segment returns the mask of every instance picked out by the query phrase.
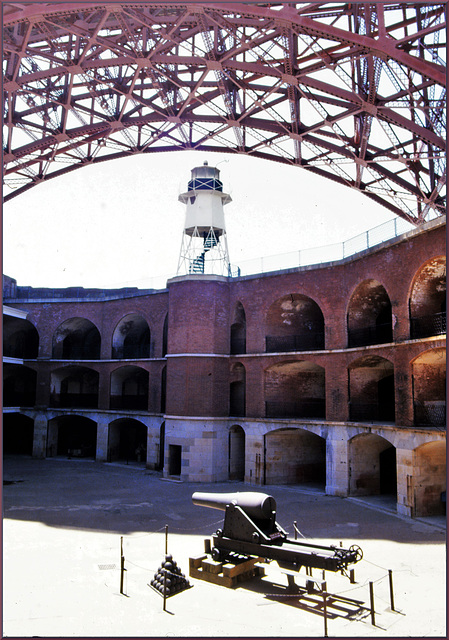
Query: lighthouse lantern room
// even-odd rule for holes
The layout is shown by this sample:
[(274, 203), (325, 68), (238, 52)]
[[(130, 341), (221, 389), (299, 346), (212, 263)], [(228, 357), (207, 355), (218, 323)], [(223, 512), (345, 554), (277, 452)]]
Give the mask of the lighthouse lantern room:
[(188, 191), (179, 196), (179, 201), (186, 205), (185, 221), (177, 275), (200, 274), (230, 275), (230, 265), (228, 251), (223, 206), (231, 201), (231, 197), (223, 191), (223, 185), (219, 178), (221, 171), (205, 162), (202, 166), (196, 167), (191, 171), (191, 179), (188, 184)]

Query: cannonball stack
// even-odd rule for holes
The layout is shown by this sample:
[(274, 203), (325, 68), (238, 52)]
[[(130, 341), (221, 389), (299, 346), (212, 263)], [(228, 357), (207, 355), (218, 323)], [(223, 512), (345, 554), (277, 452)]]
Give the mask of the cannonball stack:
[[(151, 587), (157, 591), (163, 596), (169, 597), (191, 587), (189, 581), (181, 571), (176, 562), (170, 554), (165, 555), (165, 560), (159, 568), (150, 584)], [(165, 580), (165, 588), (166, 590), (164, 595), (164, 578)], [(165, 571), (167, 575), (165, 579)]]

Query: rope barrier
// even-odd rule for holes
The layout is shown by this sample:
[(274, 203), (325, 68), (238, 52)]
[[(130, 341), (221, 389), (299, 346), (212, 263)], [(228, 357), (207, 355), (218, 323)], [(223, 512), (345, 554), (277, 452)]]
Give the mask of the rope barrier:
[[(202, 529), (216, 526), (218, 524), (222, 524), (223, 520), (221, 517), (221, 519), (210, 523), (198, 525), (194, 527), (175, 527), (172, 525), (170, 525), (170, 531), (180, 531), (184, 532), (201, 530)], [(159, 529), (145, 533), (141, 535), (134, 535), (122, 536), (125, 538), (132, 540), (150, 536), (159, 533), (165, 529), (165, 526)]]
[(144, 567), (133, 562), (126, 558), (126, 563), (145, 571), (154, 572), (158, 571), (156, 569)]
[(387, 571), (387, 569), (368, 560), (364, 558), (363, 560), (369, 564), (383, 570), (383, 571)]
[(187, 527), (189, 528), (183, 527), (175, 527), (171, 525), (170, 526), (170, 530), (173, 531), (184, 531), (182, 532), (190, 531), (194, 531), (202, 529), (208, 527), (213, 527), (217, 525), (218, 524), (222, 524), (223, 522), (223, 518), (221, 518), (221, 519), (205, 525), (204, 524), (196, 526), (197, 527)]
[(148, 537), (157, 533), (159, 533), (165, 529), (165, 526), (159, 529), (139, 535), (135, 535), (121, 536), (125, 539), (132, 540), (140, 539), (146, 537)]

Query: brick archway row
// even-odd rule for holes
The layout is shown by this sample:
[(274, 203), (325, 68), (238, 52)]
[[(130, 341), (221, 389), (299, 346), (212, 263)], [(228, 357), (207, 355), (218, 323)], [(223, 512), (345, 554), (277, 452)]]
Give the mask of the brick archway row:
[(396, 3), (274, 3), (130, 3), (36, 3), (29, 5), (3, 3), (4, 42), (5, 142), (4, 149), (6, 200), (42, 182), (89, 164), (144, 153), (190, 149), (243, 154), (293, 165), (357, 190), (415, 225), (444, 213), (445, 153), (445, 29), (444, 4)]
[[(398, 429), (392, 426), (376, 425), (363, 426), (346, 424), (335, 427), (327, 424), (312, 424), (302, 423), (298, 425), (286, 424), (274, 421), (270, 424), (266, 421), (257, 427), (257, 436), (262, 437), (281, 430), (303, 430), (327, 440), (332, 440), (336, 439), (341, 442), (349, 443), (359, 436), (370, 434), (380, 437), (391, 445), (398, 449), (415, 450), (431, 442), (446, 442), (446, 436), (445, 432), (432, 432), (416, 429)], [(232, 427), (239, 426), (248, 436), (254, 428), (250, 420), (238, 422), (234, 419)], [(344, 438), (341, 437), (344, 432)]]

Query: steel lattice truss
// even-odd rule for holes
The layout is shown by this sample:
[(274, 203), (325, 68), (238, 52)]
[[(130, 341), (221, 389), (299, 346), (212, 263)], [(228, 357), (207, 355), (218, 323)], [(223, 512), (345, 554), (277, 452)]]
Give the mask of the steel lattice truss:
[(389, 3), (298, 3), (126, 2), (114, 3), (3, 3), (4, 61), (4, 173), (6, 200), (53, 176), (93, 163), (135, 154), (187, 149), (245, 154), (297, 166), (360, 191), (414, 225), (445, 213), (445, 5), (416, 2)]

